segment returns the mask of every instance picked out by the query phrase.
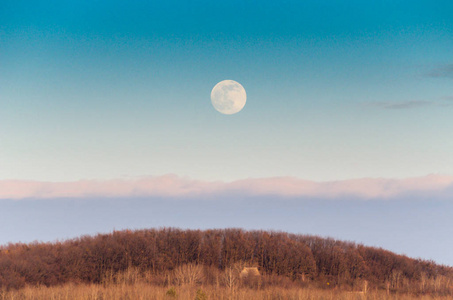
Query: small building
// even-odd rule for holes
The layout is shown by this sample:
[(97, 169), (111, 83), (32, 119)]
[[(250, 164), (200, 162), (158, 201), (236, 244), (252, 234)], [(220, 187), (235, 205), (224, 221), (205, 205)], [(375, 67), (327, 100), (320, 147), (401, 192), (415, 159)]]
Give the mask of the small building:
[(240, 273), (240, 278), (243, 279), (248, 278), (259, 277), (260, 275), (260, 273), (257, 267), (244, 267), (244, 268)]

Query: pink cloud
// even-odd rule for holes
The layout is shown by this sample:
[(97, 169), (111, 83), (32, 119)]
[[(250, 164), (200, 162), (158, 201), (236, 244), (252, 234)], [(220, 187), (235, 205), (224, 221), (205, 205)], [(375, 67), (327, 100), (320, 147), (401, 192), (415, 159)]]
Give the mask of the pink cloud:
[(453, 190), (453, 176), (437, 175), (430, 175), (422, 177), (402, 179), (367, 178), (325, 182), (317, 182), (288, 177), (253, 179), (247, 179), (230, 182), (194, 180), (173, 175), (166, 175), (133, 180), (86, 180), (70, 182), (47, 182), (12, 180), (0, 181), (0, 199), (51, 198), (119, 197), (203, 197), (236, 194), (248, 196), (266, 196), (270, 195), (284, 197), (309, 197), (324, 198), (353, 197), (368, 199), (377, 198), (386, 199), (403, 195), (424, 194), (438, 195)]

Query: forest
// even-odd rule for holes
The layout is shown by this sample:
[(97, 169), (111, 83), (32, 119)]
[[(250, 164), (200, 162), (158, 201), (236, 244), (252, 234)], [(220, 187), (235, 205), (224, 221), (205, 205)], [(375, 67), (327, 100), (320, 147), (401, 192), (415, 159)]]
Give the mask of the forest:
[[(349, 242), (315, 236), (266, 231), (248, 231), (239, 229), (189, 230), (171, 228), (125, 230), (49, 243), (37, 242), (26, 244), (20, 243), (5, 245), (0, 248), (0, 289), (7, 291), (33, 286), (57, 286), (67, 284), (103, 284), (114, 281), (131, 272), (142, 278), (146, 274), (149, 284), (159, 286), (179, 286), (183, 284), (208, 285), (217, 285), (229, 288), (246, 285), (252, 288), (267, 286), (288, 286), (311, 287), (322, 289), (337, 289), (345, 291), (384, 291), (388, 293), (409, 293), (415, 295), (453, 296), (453, 268), (424, 260), (411, 258), (382, 249)], [(238, 274), (246, 267), (256, 267), (261, 275), (244, 279)]]

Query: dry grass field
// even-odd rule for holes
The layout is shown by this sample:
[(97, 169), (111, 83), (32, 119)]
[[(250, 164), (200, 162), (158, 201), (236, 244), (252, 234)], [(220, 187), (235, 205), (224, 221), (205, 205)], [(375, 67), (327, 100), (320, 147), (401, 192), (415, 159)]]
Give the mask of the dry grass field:
[(163, 287), (155, 286), (144, 283), (136, 283), (131, 285), (125, 284), (109, 284), (105, 285), (87, 284), (67, 284), (62, 286), (46, 287), (42, 286), (38, 287), (28, 287), (18, 290), (6, 291), (0, 292), (0, 299), (17, 300), (39, 300), (43, 299), (50, 300), (76, 299), (85, 300), (124, 300), (128, 299), (133, 300), (168, 300), (172, 299), (187, 300), (205, 300), (209, 299), (248, 300), (252, 299), (275, 300), (285, 299), (296, 300), (314, 299), (336, 300), (365, 300), (378, 299), (399, 300), (418, 299), (422, 300), (441, 299), (453, 299), (453, 297), (445, 296), (439, 296), (435, 297), (430, 295), (388, 294), (384, 291), (370, 291), (366, 293), (334, 290), (327, 290), (307, 288), (284, 288), (274, 287), (253, 289), (245, 287), (232, 290), (221, 286), (189, 286)]

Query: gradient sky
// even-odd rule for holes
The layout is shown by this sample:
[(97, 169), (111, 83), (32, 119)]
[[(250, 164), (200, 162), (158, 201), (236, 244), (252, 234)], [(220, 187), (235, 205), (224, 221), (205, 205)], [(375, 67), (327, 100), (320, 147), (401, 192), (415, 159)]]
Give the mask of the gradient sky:
[[(53, 1), (1, 0), (0, 5), (0, 189), (0, 243), (55, 239), (125, 228), (176, 226), (186, 228), (237, 227), (286, 230), (351, 240), (453, 265), (453, 220), (452, 216), (453, 166), (453, 5), (452, 0), (420, 1), (322, 1), (179, 1)], [(136, 180), (151, 178), (150, 183), (170, 178), (182, 183), (178, 188), (202, 189), (232, 181), (284, 177), (273, 193), (231, 195), (227, 189), (208, 200), (181, 196), (174, 200), (155, 192), (153, 184), (148, 195), (136, 197)], [(242, 111), (234, 115), (222, 115), (211, 106), (210, 93), (215, 84), (226, 79), (238, 81), (247, 90), (247, 103)], [(333, 186), (328, 181), (336, 181), (340, 187), (332, 197), (310, 194), (284, 195), (287, 181), (301, 189), (320, 181), (318, 192)], [(342, 193), (347, 189), (369, 192), (362, 178), (393, 178), (397, 181), (378, 180), (378, 193), (369, 197)], [(126, 194), (108, 198), (110, 179), (130, 180)], [(104, 198), (77, 197), (63, 189), (86, 185), (88, 194), (101, 188)], [(392, 199), (378, 199), (388, 189), (397, 192)], [(87, 180), (74, 184), (53, 185), (48, 182), (65, 182)], [(427, 194), (420, 195), (418, 186), (426, 188)], [(172, 185), (161, 187), (173, 191)]]
[[(0, 2), (0, 179), (25, 179), (55, 181), (120, 178), (171, 173), (206, 180), (233, 180), (251, 177), (290, 176), (319, 181), (367, 177), (385, 177), (400, 178), (434, 173), (453, 174), (453, 57), (453, 2), (447, 1), (206, 1), (14, 1)], [(235, 116), (224, 116), (214, 110), (209, 99), (212, 86), (224, 79), (235, 79), (245, 87), (248, 97), (246, 107)]]

